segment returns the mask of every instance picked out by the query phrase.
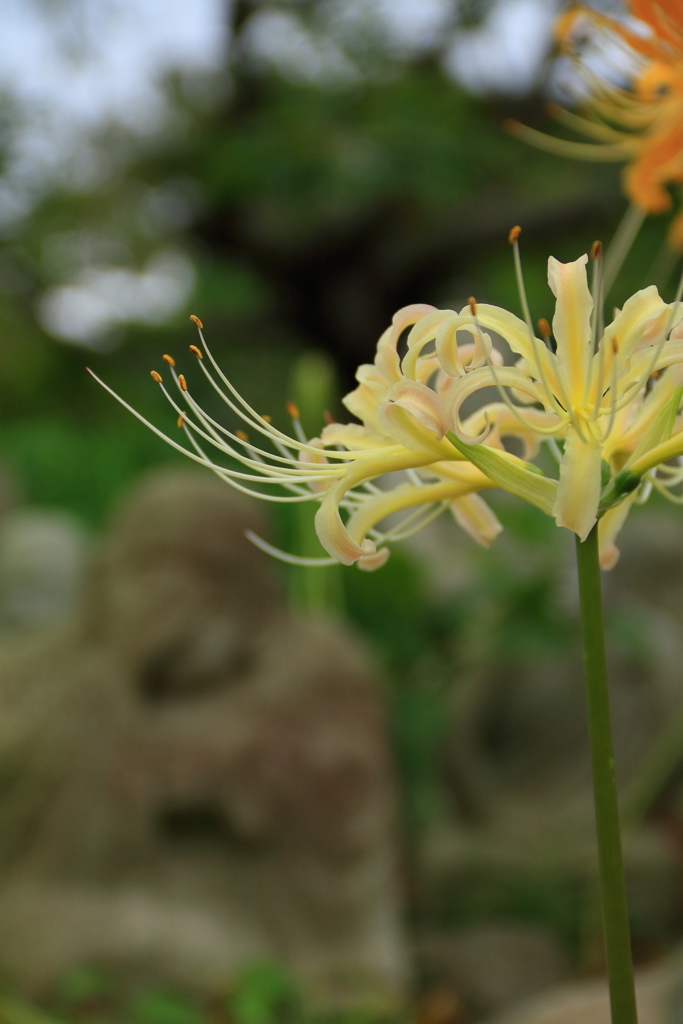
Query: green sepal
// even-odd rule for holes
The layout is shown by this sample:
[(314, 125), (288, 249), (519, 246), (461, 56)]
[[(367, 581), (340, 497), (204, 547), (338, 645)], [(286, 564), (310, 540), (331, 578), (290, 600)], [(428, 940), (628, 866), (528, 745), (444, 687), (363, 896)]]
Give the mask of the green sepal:
[(469, 461), (483, 472), (499, 487), (539, 508), (548, 515), (552, 517), (557, 493), (557, 481), (546, 477), (538, 467), (506, 456), (496, 449), (487, 447), (482, 444), (472, 445), (460, 441), (451, 430), (446, 436), (456, 449)]
[(626, 496), (634, 491), (639, 485), (642, 479), (641, 475), (625, 468), (618, 473), (614, 478), (613, 485), (601, 501), (599, 507), (599, 517), (607, 511), (620, 503)]

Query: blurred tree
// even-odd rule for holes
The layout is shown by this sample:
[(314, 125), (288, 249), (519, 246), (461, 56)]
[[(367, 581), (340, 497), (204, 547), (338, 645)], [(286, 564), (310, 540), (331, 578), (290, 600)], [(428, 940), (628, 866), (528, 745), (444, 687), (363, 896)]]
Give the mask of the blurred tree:
[[(396, 308), (416, 300), (458, 306), (474, 291), (480, 299), (515, 304), (513, 276), (504, 238), (513, 222), (524, 224), (531, 300), (544, 296), (544, 261), (550, 249), (561, 258), (589, 245), (597, 222), (607, 227), (618, 214), (619, 200), (612, 169), (568, 165), (507, 138), (500, 125), (512, 101), (485, 101), (466, 94), (441, 68), (448, 39), (487, 14), (485, 1), (452, 6), (440, 33), (413, 47), (383, 37), (368, 5), (317, 0), (236, 0), (231, 9), (230, 43), (223, 72), (191, 79), (179, 73), (166, 81), (169, 116), (148, 138), (110, 122), (88, 136), (80, 162), (91, 171), (58, 175), (34, 192), (32, 212), (7, 226), (0, 254), (0, 427), (29, 417), (89, 424), (90, 430), (121, 430), (122, 413), (84, 376), (82, 344), (95, 350), (87, 359), (132, 401), (158, 419), (158, 400), (146, 374), (163, 350), (188, 344), (188, 299), (207, 325), (210, 339), (228, 369), (261, 407), (283, 421), (287, 366), (304, 348), (328, 351), (339, 364), (342, 387), (350, 386), (357, 363), (371, 359), (375, 343)], [(21, 111), (9, 106), (0, 123), (0, 149), (9, 150)], [(528, 123), (541, 118), (537, 99), (513, 107)], [(122, 443), (131, 446), (138, 427), (131, 424)], [(147, 444), (144, 457), (118, 460), (134, 466), (149, 459)], [(52, 333), (76, 344), (56, 343)]]

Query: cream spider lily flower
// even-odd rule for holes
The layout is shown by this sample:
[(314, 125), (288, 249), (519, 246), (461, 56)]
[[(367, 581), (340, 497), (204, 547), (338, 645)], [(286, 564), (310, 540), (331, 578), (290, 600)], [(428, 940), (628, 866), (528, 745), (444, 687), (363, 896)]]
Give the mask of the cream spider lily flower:
[[(664, 440), (663, 436), (652, 437), (647, 432), (650, 419), (658, 417), (660, 396), (673, 403), (678, 379), (670, 371), (649, 400), (645, 397), (652, 374), (683, 362), (683, 342), (670, 334), (683, 315), (679, 294), (672, 305), (664, 303), (653, 285), (633, 295), (605, 329), (601, 322), (601, 249), (596, 243), (593, 295), (587, 281), (587, 255), (565, 265), (551, 256), (548, 265), (548, 280), (557, 302), (553, 321), (554, 347), (549, 324), (542, 322), (543, 341), (535, 336), (524, 291), (517, 239), (520, 231), (514, 228), (511, 233), (525, 322), (497, 306), (473, 305), (450, 323), (453, 335), (464, 328), (485, 338), (484, 327), (502, 335), (519, 358), (514, 367), (497, 367), (494, 360), (459, 377), (449, 391), (449, 415), (452, 421), (454, 442), (475, 464), (484, 465), (475, 448), (487, 435), (469, 436), (468, 425), (460, 422), (459, 410), (466, 399), (481, 388), (496, 386), (521, 425), (529, 425), (529, 413), (504, 394), (508, 387), (518, 402), (542, 408), (553, 422), (535, 428), (558, 454), (560, 465), (559, 480), (552, 512), (558, 525), (569, 528), (584, 541), (604, 507), (603, 476), (627, 468), (629, 455), (647, 435), (650, 447)], [(450, 370), (449, 346), (437, 347), (442, 365)], [(613, 494), (609, 501), (615, 505), (627, 496), (627, 491)], [(561, 454), (554, 441), (564, 441)]]
[[(548, 279), (557, 300), (553, 328), (541, 320), (543, 340), (535, 336), (524, 289), (518, 243), (519, 228), (510, 232), (524, 320), (503, 309), (470, 301), (460, 313), (417, 304), (400, 310), (378, 342), (375, 362), (358, 368), (358, 387), (342, 400), (360, 422), (325, 426), (319, 437), (307, 439), (292, 408), (293, 435), (281, 431), (245, 401), (219, 367), (206, 344), (200, 321), (194, 316), (203, 348), (189, 346), (211, 386), (252, 434), (225, 428), (199, 406), (170, 356), (164, 356), (183, 405), (172, 396), (155, 370), (152, 374), (176, 413), (190, 448), (173, 441), (103, 385), (122, 404), (164, 440), (242, 492), (272, 502), (317, 502), (316, 531), (329, 558), (305, 559), (279, 551), (252, 533), (252, 542), (284, 561), (307, 565), (354, 564), (368, 571), (380, 567), (389, 556), (388, 544), (406, 538), (449, 508), (461, 527), (487, 547), (502, 527), (479, 493), (498, 486), (531, 503), (585, 540), (599, 516), (603, 566), (610, 567), (619, 555), (614, 542), (630, 507), (656, 488), (678, 502), (683, 469), (666, 464), (683, 456), (683, 417), (678, 416), (683, 377), (682, 283), (674, 303), (666, 304), (653, 286), (636, 293), (605, 329), (602, 324), (601, 248), (595, 246), (593, 292), (587, 286), (587, 255), (566, 265), (550, 257)], [(501, 400), (483, 406), (463, 421), (460, 414), (463, 402), (482, 388), (496, 387)], [(559, 480), (551, 479), (531, 463), (545, 441), (559, 464)], [(514, 366), (506, 366), (485, 328), (503, 337), (519, 358)], [(523, 459), (505, 449), (505, 437), (522, 442)], [(402, 477), (397, 485), (383, 488), (375, 482), (388, 475)], [(406, 353), (401, 359), (397, 344), (407, 330)], [(381, 528), (396, 513), (405, 513), (398, 523)], [(213, 450), (230, 462), (214, 461)]]
[[(447, 394), (454, 379), (440, 367), (437, 353), (421, 351), (444, 334), (455, 312), (416, 304), (399, 311), (379, 341), (374, 364), (359, 367), (358, 386), (343, 402), (362, 422), (326, 425), (320, 437), (309, 439), (303, 433), (296, 409), (292, 407), (293, 433), (288, 435), (254, 410), (237, 391), (215, 361), (204, 338), (201, 322), (194, 317), (203, 347), (190, 346), (204, 375), (231, 411), (251, 433), (224, 427), (198, 405), (170, 355), (165, 357), (182, 404), (168, 391), (156, 370), (151, 373), (175, 411), (190, 447), (181, 445), (147, 421), (99, 380), (116, 399), (165, 441), (242, 492), (272, 502), (319, 502), (315, 528), (329, 558), (305, 559), (279, 551), (252, 533), (254, 543), (285, 561), (307, 565), (354, 564), (369, 571), (383, 565), (389, 556), (388, 544), (406, 538), (449, 508), (459, 525), (478, 542), (487, 547), (503, 528), (478, 492), (498, 486), (500, 473), (518, 472), (522, 494), (549, 511), (551, 499), (543, 492), (542, 478), (521, 459), (505, 451), (502, 438), (509, 434), (521, 439), (527, 460), (535, 456), (541, 443), (535, 429), (557, 419), (539, 410), (528, 411), (528, 424), (521, 425), (504, 402), (488, 406), (485, 419), (477, 412), (465, 422), (466, 429), (479, 432), (487, 424), (485, 448), (493, 467), (483, 472), (447, 439)], [(449, 346), (453, 363), (464, 374), (501, 359), (488, 338), (468, 329), (469, 343)], [(401, 364), (397, 350), (398, 339), (409, 327), (408, 353)], [(374, 482), (388, 474), (403, 474), (399, 483), (386, 489)], [(383, 530), (380, 524), (395, 513), (406, 513), (400, 521)], [(435, 389), (427, 384), (434, 377)]]

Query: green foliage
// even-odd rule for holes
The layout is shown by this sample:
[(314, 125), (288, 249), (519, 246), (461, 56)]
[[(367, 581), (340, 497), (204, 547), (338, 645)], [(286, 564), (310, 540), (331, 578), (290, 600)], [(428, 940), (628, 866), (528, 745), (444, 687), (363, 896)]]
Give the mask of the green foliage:
[(200, 1007), (190, 1000), (166, 989), (148, 990), (134, 1002), (131, 1008), (132, 1017), (136, 1024), (202, 1024), (205, 1016)]
[(72, 1010), (80, 1004), (87, 1003), (110, 996), (115, 989), (115, 981), (109, 973), (100, 968), (89, 965), (81, 965), (60, 978), (56, 988), (56, 998), (59, 1003)]
[(240, 976), (227, 1003), (230, 1018), (237, 1024), (297, 1024), (305, 1017), (303, 1000), (296, 984), (287, 970), (278, 962), (260, 962), (247, 967)]

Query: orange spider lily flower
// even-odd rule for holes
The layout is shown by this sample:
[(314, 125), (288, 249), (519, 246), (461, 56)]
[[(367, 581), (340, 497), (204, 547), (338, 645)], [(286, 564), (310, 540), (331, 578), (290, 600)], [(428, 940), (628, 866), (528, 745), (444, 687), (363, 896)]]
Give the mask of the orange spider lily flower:
[[(661, 213), (670, 208), (673, 202), (666, 186), (683, 182), (683, 3), (679, 0), (630, 0), (630, 13), (644, 25), (642, 35), (618, 20), (583, 6), (575, 6), (559, 17), (556, 28), (560, 49), (574, 56), (589, 88), (590, 97), (581, 116), (553, 104), (552, 115), (572, 130), (596, 141), (592, 143), (577, 143), (548, 136), (515, 122), (509, 124), (512, 133), (542, 148), (567, 156), (586, 160), (627, 162), (623, 177), (624, 191), (633, 203), (646, 213)], [(604, 41), (620, 41), (636, 64), (630, 89), (623, 88), (603, 79), (581, 62), (577, 52), (577, 41), (591, 28), (602, 34)], [(669, 239), (675, 250), (683, 251), (683, 213), (678, 213), (671, 225)]]

